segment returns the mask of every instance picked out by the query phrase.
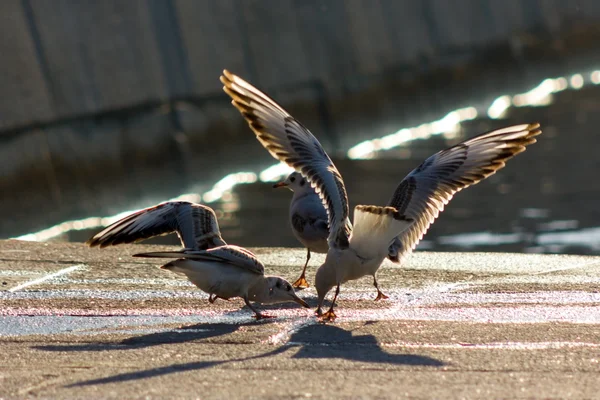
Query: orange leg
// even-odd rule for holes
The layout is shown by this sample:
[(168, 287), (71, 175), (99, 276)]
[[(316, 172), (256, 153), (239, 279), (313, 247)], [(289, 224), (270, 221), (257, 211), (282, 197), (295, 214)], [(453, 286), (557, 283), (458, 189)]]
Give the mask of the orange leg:
[(334, 322), (337, 317), (334, 311), (334, 308), (335, 302), (339, 294), (340, 288), (340, 284), (338, 284), (336, 290), (334, 297), (332, 301), (330, 309), (325, 313), (321, 313), (321, 311), (320, 306), (316, 313), (320, 316), (319, 317), (322, 322)]
[(376, 278), (374, 275), (374, 285), (378, 292), (376, 297), (374, 300), (374, 301), (378, 301), (383, 299), (387, 299), (390, 297), (381, 292)]
[(307, 266), (310, 259), (311, 254), (309, 249), (307, 249), (307, 256), (305, 264), (301, 275), (292, 285), (294, 287), (300, 289), (304, 289), (309, 287), (310, 286), (306, 279), (305, 275)]

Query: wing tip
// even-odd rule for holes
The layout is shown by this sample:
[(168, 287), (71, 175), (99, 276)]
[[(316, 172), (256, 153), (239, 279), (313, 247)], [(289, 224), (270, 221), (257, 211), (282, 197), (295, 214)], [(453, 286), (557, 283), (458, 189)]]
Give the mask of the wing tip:
[(229, 70), (225, 69), (223, 69), (220, 78), (221, 82), (224, 84), (227, 82), (232, 82), (235, 75), (230, 72)]
[(86, 241), (85, 244), (91, 248), (97, 247), (100, 248), (104, 248), (110, 246), (114, 244), (115, 238), (110, 236), (108, 237), (101, 235), (102, 236), (95, 235)]
[[(526, 129), (529, 133), (528, 132), (527, 138), (533, 138), (541, 134), (542, 132), (540, 123), (537, 122), (528, 124)], [(530, 143), (535, 143), (535, 138), (533, 142)]]

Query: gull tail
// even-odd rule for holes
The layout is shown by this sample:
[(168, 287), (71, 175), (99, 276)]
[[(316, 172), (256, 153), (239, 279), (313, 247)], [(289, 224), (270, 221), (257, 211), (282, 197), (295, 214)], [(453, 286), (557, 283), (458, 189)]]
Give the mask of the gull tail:
[(401, 233), (411, 226), (414, 220), (399, 213), (397, 209), (393, 207), (384, 207), (359, 205), (355, 207), (354, 216), (354, 225), (350, 245), (362, 257), (376, 257), (381, 252), (387, 252), (392, 241)]
[(183, 256), (182, 251), (166, 251), (162, 252), (154, 252), (142, 253), (134, 254), (133, 257), (160, 258), (179, 258), (163, 265), (159, 268), (174, 272), (183, 273), (190, 269), (186, 267), (188, 264), (186, 259), (181, 257)]
[(175, 272), (181, 272), (177, 270), (180, 268), (178, 268), (177, 263), (177, 262), (180, 260), (177, 260), (166, 263), (159, 268)]

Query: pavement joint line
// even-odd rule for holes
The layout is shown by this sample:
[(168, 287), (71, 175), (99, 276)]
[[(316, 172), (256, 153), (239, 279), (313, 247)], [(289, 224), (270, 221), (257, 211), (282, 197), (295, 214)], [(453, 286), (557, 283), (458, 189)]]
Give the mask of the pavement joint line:
[(586, 267), (597, 264), (600, 264), (600, 262), (596, 260), (585, 263), (572, 265), (571, 265), (564, 267), (555, 268), (537, 272), (533, 273), (530, 274), (532, 275), (539, 275), (568, 270), (581, 268)]
[(78, 264), (60, 270), (50, 274), (44, 276), (40, 278), (25, 282), (10, 289), (8, 291), (13, 293), (24, 288), (41, 283), (59, 276), (72, 272), (86, 266), (83, 264)]

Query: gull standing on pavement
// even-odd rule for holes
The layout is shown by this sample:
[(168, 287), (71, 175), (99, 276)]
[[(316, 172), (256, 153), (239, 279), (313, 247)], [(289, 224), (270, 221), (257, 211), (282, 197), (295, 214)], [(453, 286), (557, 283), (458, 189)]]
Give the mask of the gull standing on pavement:
[[(298, 240), (307, 248), (307, 258), (300, 277), (292, 284), (295, 288), (303, 289), (309, 287), (309, 283), (306, 279), (306, 269), (311, 256), (311, 251), (317, 253), (327, 253), (329, 249), (327, 239), (329, 235), (328, 220), (327, 212), (319, 196), (314, 190), (308, 181), (299, 172), (293, 171), (285, 180), (275, 184), (273, 188), (285, 187), (289, 188), (293, 193), (292, 199), (290, 204), (289, 215), (293, 233)], [(399, 263), (398, 250), (398, 243), (395, 242), (390, 245), (389, 249), (388, 258), (393, 262)], [(376, 301), (389, 298), (379, 290), (377, 296), (374, 300)]]
[(142, 257), (177, 258), (160, 268), (186, 275), (189, 281), (208, 294), (210, 304), (218, 298), (227, 300), (234, 297), (241, 297), (249, 308), (254, 312), (257, 319), (271, 317), (261, 313), (251, 304), (250, 300), (265, 304), (292, 301), (296, 302), (305, 307), (309, 307), (307, 303), (296, 295), (290, 283), (280, 277), (264, 275), (264, 266), (253, 253), (241, 247), (226, 244), (221, 236), (217, 219), (213, 210), (207, 206), (181, 201), (179, 202), (167, 202), (138, 211), (112, 224), (85, 242), (91, 247), (101, 247), (136, 242), (156, 236), (169, 234), (175, 232), (179, 237), (184, 250), (141, 253), (133, 256)]
[(306, 288), (310, 286), (306, 278), (306, 269), (311, 256), (311, 251), (317, 253), (327, 253), (328, 249), (327, 240), (329, 233), (327, 212), (322, 203), (320, 198), (311, 186), (309, 182), (298, 172), (292, 172), (285, 180), (278, 183), (273, 186), (274, 188), (285, 187), (289, 188), (293, 193), (292, 199), (290, 204), (289, 213), (293, 235), (307, 248), (307, 255), (305, 264), (300, 277), (292, 285), (298, 288)]
[[(359, 205), (354, 208), (354, 226), (350, 223), (348, 200), (342, 176), (313, 134), (273, 100), (246, 81), (225, 70), (220, 78), (226, 92), (232, 99), (232, 103), (246, 120), (260, 142), (274, 158), (284, 162), (306, 177), (319, 195), (327, 211), (330, 230), (328, 238), (328, 250), (324, 264), (318, 268), (315, 280), (319, 304), (316, 312), (325, 321), (332, 321), (336, 318), (334, 307), (342, 283), (371, 275), (379, 294), (376, 272), (388, 253), (391, 244), (396, 250), (395, 258), (401, 260), (412, 251), (455, 193), (486, 178), (505, 166), (505, 162), (536, 141), (535, 137), (542, 133), (537, 123), (512, 126), (482, 134), (430, 156), (400, 182), (386, 206)], [(326, 295), (335, 286), (336, 290), (330, 309), (323, 314), (321, 309)]]

